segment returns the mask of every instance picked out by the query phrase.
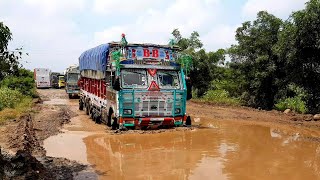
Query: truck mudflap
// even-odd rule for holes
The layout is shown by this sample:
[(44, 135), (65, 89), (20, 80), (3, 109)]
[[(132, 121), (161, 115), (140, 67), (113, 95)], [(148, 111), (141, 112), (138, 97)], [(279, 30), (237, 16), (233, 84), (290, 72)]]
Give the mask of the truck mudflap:
[(156, 117), (138, 118), (124, 118), (120, 117), (119, 120), (119, 124), (120, 126), (129, 127), (142, 127), (161, 126), (180, 126), (185, 125), (185, 123), (186, 117), (184, 116), (182, 117)]

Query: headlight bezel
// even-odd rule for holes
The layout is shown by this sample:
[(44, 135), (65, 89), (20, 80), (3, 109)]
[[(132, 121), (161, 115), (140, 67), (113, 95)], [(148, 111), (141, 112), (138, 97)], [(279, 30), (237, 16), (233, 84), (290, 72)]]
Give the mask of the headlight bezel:
[(175, 112), (174, 110), (175, 114), (180, 114), (181, 112), (181, 108), (175, 108)]
[(132, 115), (132, 109), (123, 109), (123, 114), (126, 115)]

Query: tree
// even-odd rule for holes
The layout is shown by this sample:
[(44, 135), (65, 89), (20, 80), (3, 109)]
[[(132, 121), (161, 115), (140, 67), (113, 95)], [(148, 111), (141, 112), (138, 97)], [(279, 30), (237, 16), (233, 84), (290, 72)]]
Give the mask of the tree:
[(285, 62), (285, 73), (288, 80), (286, 81), (293, 83), (302, 88), (305, 89), (308, 95), (306, 99), (309, 111), (315, 113), (320, 113), (320, 83), (319, 85), (320, 79), (320, 0), (310, 0), (306, 5), (305, 9), (293, 13), (289, 19), (285, 22), (282, 30), (279, 35), (279, 40), (275, 49), (282, 62)]
[(178, 46), (182, 49), (182, 54), (186, 54), (192, 57), (193, 62), (191, 67), (190, 76), (193, 86), (197, 93), (197, 96), (200, 97), (204, 95), (208, 90), (211, 82), (216, 75), (215, 73), (217, 69), (217, 64), (225, 61), (225, 52), (222, 48), (216, 52), (211, 52), (207, 53), (204, 49), (202, 49), (203, 45), (200, 39), (199, 33), (195, 31), (192, 32), (189, 38), (184, 38), (178, 29), (174, 29), (172, 33)]
[(19, 50), (18, 48), (16, 52), (10, 51), (8, 49), (8, 42), (12, 39), (11, 35), (12, 35), (9, 28), (1, 22), (0, 23), (0, 81), (9, 75), (16, 75), (18, 74), (19, 64), (19, 59), (21, 58), (22, 52), (17, 51)]
[(282, 67), (278, 60), (278, 56), (274, 53), (273, 48), (278, 41), (278, 33), (282, 23), (280, 19), (264, 11), (260, 11), (257, 16), (257, 19), (252, 22), (246, 22), (242, 24), (242, 27), (239, 27), (236, 32), (236, 39), (239, 45), (234, 45), (228, 50), (232, 63), (232, 67), (235, 71), (239, 71), (244, 77), (243, 85), (245, 93), (241, 96), (248, 106), (259, 107), (266, 109), (270, 109), (273, 107), (275, 99), (274, 98), (278, 90), (276, 81), (279, 75), (279, 71)]

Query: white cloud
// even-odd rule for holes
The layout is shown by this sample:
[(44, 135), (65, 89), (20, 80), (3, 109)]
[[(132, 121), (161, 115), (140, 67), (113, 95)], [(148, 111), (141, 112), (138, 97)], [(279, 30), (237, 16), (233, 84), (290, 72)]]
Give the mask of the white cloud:
[(33, 7), (40, 11), (42, 14), (47, 15), (61, 15), (61, 12), (63, 15), (70, 14), (71, 14), (76, 11), (83, 10), (85, 7), (85, 0), (24, 0), (25, 4)]
[(129, 42), (143, 42), (167, 44), (171, 35), (171, 31), (175, 28), (179, 28), (183, 36), (188, 36), (193, 31), (200, 31), (208, 27), (208, 22), (213, 23), (215, 18), (217, 17), (217, 10), (220, 4), (218, 0), (201, 0), (197, 1), (189, 0), (174, 0), (170, 5), (170, 6), (163, 10), (161, 9), (155, 9), (151, 7), (138, 15), (137, 19), (132, 23), (119, 25), (116, 27), (109, 27), (102, 31), (95, 33), (95, 38), (94, 42), (97, 44), (108, 41), (119, 40), (121, 33), (127, 34), (127, 38)]
[(128, 0), (95, 0), (93, 6), (93, 7), (94, 12), (101, 14), (118, 14), (116, 15), (138, 13), (142, 12), (146, 9), (153, 7), (157, 7), (160, 4), (165, 2), (166, 1), (161, 1), (141, 0), (134, 0), (136, 1)]
[(218, 25), (206, 34), (204, 35), (202, 39), (204, 44), (204, 47), (208, 50), (216, 50), (222, 48), (227, 48), (236, 43), (235, 38), (235, 34), (236, 28), (240, 26), (231, 26), (223, 24), (219, 25)]
[(167, 44), (171, 37), (171, 31), (178, 27), (184, 37), (188, 37), (192, 31), (198, 31), (206, 49), (210, 51), (228, 47), (235, 42), (234, 37), (236, 28), (235, 24), (240, 24), (243, 18), (236, 10), (242, 10), (242, 14), (246, 19), (250, 18), (254, 18), (259, 10), (266, 10), (282, 18), (286, 18), (293, 10), (303, 9), (305, 0), (286, 0), (282, 1), (268, 0), (248, 0), (243, 4), (237, 8), (233, 8), (232, 13), (227, 9), (234, 1), (208, 0), (171, 0), (158, 1), (144, 0), (139, 0), (135, 1), (127, 0), (97, 0), (93, 1), (85, 0), (0, 0), (0, 17), (12, 30), (14, 40), (10, 44), (11, 49), (23, 46), (25, 51), (31, 55), (26, 59), (31, 63), (25, 65), (31, 69), (38, 67), (47, 67), (53, 70), (61, 71), (69, 65), (77, 62), (79, 56), (84, 50), (100, 44), (112, 41), (117, 41), (121, 39), (121, 34), (126, 33), (128, 42), (146, 42), (162, 44)]
[(257, 12), (266, 10), (266, 11), (280, 17), (281, 18), (288, 18), (288, 17), (292, 11), (296, 11), (302, 9), (304, 6), (305, 2), (309, 1), (307, 0), (248, 0), (244, 6), (242, 12), (245, 17), (249, 17), (252, 18), (256, 17), (257, 13)]
[[(84, 8), (80, 4), (85, 1), (70, 1), (66, 2), (61, 0), (55, 1), (51, 0), (45, 1), (26, 0), (22, 2), (14, 1), (7, 3), (5, 7), (0, 7), (0, 14), (3, 18), (5, 24), (8, 25), (12, 32), (13, 36), (13, 41), (11, 42), (9, 47), (12, 49), (23, 46), (23, 50), (30, 55), (22, 60), (30, 63), (24, 63), (24, 66), (30, 69), (38, 67), (48, 67), (55, 71), (59, 71), (61, 72), (70, 64), (76, 63), (80, 54), (86, 47), (86, 40), (81, 34), (77, 33), (77, 25), (72, 21), (71, 16), (73, 13), (81, 11)], [(14, 9), (8, 13), (2, 14), (1, 12), (3, 8)]]

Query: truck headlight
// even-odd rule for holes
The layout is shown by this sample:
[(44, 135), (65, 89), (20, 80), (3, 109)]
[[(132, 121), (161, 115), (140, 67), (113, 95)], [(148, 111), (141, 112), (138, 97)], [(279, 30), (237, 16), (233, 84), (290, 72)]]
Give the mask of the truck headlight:
[(130, 109), (124, 109), (123, 112), (123, 114), (127, 115), (131, 115), (132, 114), (132, 110)]
[(180, 114), (181, 113), (181, 109), (180, 108), (176, 108), (175, 110), (175, 114)]

